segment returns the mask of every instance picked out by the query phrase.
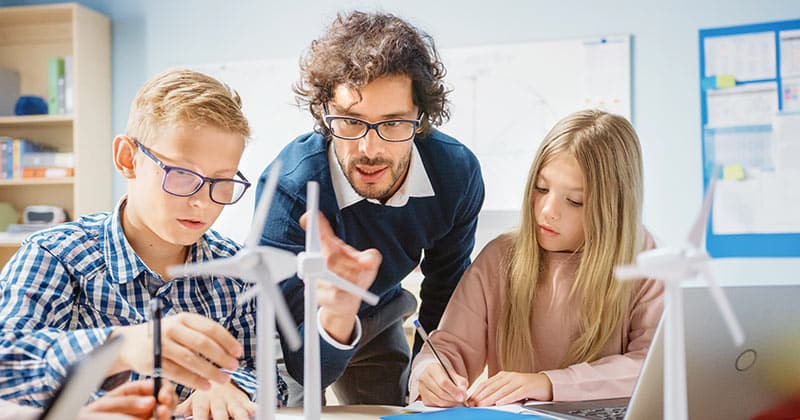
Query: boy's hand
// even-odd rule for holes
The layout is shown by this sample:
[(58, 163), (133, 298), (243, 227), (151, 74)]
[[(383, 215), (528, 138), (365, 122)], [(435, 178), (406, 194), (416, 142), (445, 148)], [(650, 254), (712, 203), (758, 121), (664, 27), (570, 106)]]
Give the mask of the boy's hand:
[[(347, 244), (336, 236), (327, 220), (322, 214), (318, 212), (322, 255), (326, 258), (328, 270), (365, 290), (371, 286), (375, 279), (382, 260), (381, 254), (375, 249), (359, 251)], [(341, 343), (349, 343), (355, 325), (354, 320), (361, 303), (361, 298), (333, 286), (324, 281), (319, 281), (317, 285), (317, 297), (319, 306), (325, 310), (320, 313), (321, 326), (332, 338)], [(304, 214), (300, 220), (301, 227), (306, 228), (308, 215)]]
[(453, 373), (455, 384), (451, 381), (447, 374), (439, 363), (431, 363), (425, 369), (420, 377), (418, 387), (420, 396), (426, 406), (437, 407), (451, 407), (464, 405), (468, 385), (468, 381), (463, 377), (457, 374)]
[[(122, 415), (129, 419), (152, 419), (155, 406), (155, 399), (153, 395), (153, 380), (143, 380), (126, 383), (109, 392), (97, 400), (82, 408), (81, 415), (98, 414), (109, 415), (113, 414)], [(159, 420), (169, 420), (174, 412), (178, 399), (173, 386), (167, 385), (161, 388), (159, 392), (159, 405), (156, 413)]]
[(523, 373), (502, 371), (489, 378), (476, 389), (470, 397), (468, 402), (472, 406), (504, 405), (527, 399), (534, 399), (544, 401), (552, 401), (552, 384), (547, 376), (542, 373)]
[[(216, 322), (200, 315), (191, 313), (182, 313), (162, 319), (162, 368), (164, 377), (191, 388), (206, 390), (212, 385), (209, 381), (221, 384), (228, 383), (231, 378), (214, 364), (229, 370), (236, 370), (239, 366), (238, 358), (243, 354), (243, 347), (226, 329)], [(110, 374), (132, 369), (140, 374), (153, 374), (153, 349), (152, 326), (147, 323), (142, 324), (115, 328), (109, 337), (119, 335), (124, 338), (121, 351)]]
[(185, 416), (192, 415), (194, 420), (221, 419), (248, 420), (255, 415), (257, 406), (249, 399), (245, 392), (236, 387), (232, 382), (225, 384), (212, 384), (208, 391), (195, 390), (191, 396), (177, 407), (177, 413)]

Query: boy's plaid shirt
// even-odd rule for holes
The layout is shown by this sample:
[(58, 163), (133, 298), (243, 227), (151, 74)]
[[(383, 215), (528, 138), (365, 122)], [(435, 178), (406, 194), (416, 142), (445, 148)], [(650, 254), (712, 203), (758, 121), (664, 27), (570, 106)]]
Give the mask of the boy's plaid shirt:
[[(221, 277), (180, 278), (165, 282), (142, 262), (125, 238), (120, 220), (120, 211), (125, 205), (124, 198), (112, 213), (102, 212), (81, 217), (78, 221), (60, 225), (30, 236), (0, 273), (0, 398), (28, 405), (43, 406), (52, 396), (64, 378), (68, 366), (105, 341), (114, 326), (134, 325), (145, 322), (150, 295), (148, 285), (164, 300), (164, 317), (181, 312), (193, 312), (217, 321), (244, 346), (244, 356), (239, 369), (230, 373), (234, 382), (254, 400), (257, 386), (254, 363), (256, 308), (254, 300), (243, 306), (237, 306), (235, 297), (246, 288), (246, 283), (236, 279)], [(186, 262), (197, 262), (232, 256), (238, 251), (240, 245), (209, 230), (190, 249)], [(285, 405), (288, 391), (282, 378), (278, 377), (278, 405)], [(191, 389), (178, 386), (177, 391), (182, 401), (191, 394)], [(144, 377), (132, 372), (131, 380)]]

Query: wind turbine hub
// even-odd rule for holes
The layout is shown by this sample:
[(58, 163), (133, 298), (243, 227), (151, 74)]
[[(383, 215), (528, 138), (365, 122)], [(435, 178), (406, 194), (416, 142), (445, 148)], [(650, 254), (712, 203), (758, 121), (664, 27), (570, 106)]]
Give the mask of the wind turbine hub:
[(298, 266), (297, 275), (302, 279), (312, 275), (316, 275), (325, 272), (327, 269), (325, 265), (325, 260), (321, 255), (314, 253), (301, 252), (298, 256)]

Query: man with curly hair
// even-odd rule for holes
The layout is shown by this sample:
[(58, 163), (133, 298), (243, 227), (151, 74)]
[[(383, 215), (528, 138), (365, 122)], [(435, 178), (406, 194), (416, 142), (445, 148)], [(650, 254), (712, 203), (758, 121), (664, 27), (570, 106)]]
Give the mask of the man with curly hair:
[[(479, 211), (484, 199), (484, 186), (477, 158), (463, 144), (433, 128), (448, 119), (448, 91), (443, 82), (445, 70), (430, 36), (392, 14), (355, 12), (339, 15), (321, 37), (314, 41), (301, 61), (301, 78), (293, 87), (299, 101), (315, 119), (315, 130), (295, 138), (277, 157), (282, 166), (273, 204), (260, 243), (299, 253), (304, 247), (304, 232), (298, 221), (305, 210), (306, 183), (311, 180), (320, 183), (320, 209), (338, 237), (352, 247), (350, 254), (328, 255), (329, 266), (343, 259), (358, 259), (377, 248), (383, 259), (371, 290), (382, 298), (376, 307), (364, 306), (357, 297), (332, 288), (318, 295), (324, 310), (319, 311), (322, 363), (322, 386), (332, 385), (341, 404), (403, 404), (406, 396), (410, 354), (402, 326), (403, 318), (413, 313), (417, 302), (399, 283), (419, 265), (423, 275), (419, 320), (427, 330), (435, 329), (452, 293), (470, 261)], [(295, 277), (282, 282), (282, 290), (299, 325), (303, 321), (303, 282)], [(303, 381), (302, 350), (294, 353), (283, 347), (286, 368), (293, 379)], [(290, 405), (299, 403), (302, 396), (301, 384), (290, 383)], [(257, 196), (258, 201), (272, 164), (265, 169), (259, 181)], [(414, 352), (422, 345), (416, 336)]]

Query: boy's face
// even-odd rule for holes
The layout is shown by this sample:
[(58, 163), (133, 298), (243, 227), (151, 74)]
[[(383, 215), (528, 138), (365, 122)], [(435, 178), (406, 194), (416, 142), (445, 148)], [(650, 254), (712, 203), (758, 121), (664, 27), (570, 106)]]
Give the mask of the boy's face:
[[(388, 142), (381, 139), (374, 130), (369, 130), (365, 136), (357, 140), (345, 140), (332, 136), (337, 159), (351, 185), (360, 196), (384, 201), (389, 199), (404, 182), (410, 162), (413, 140), (402, 142)], [(349, 116), (372, 123), (393, 119), (417, 120), (418, 110), (413, 101), (411, 80), (407, 75), (400, 76), (387, 76), (374, 80), (357, 91), (342, 84), (336, 87), (328, 109), (331, 115)]]
[(542, 167), (536, 180), (533, 201), (536, 235), (539, 245), (547, 251), (576, 251), (582, 246), (584, 239), (584, 180), (583, 173), (576, 159), (568, 154), (562, 152), (554, 156), (552, 160)]
[[(134, 177), (129, 179), (128, 200), (125, 211), (127, 217), (140, 225), (138, 230), (149, 231), (167, 244), (187, 246), (196, 242), (214, 223), (224, 206), (211, 201), (208, 182), (192, 196), (182, 197), (169, 194), (162, 189), (164, 171), (153, 161), (136, 148), (134, 152)], [(235, 178), (245, 142), (240, 135), (209, 126), (194, 127), (186, 125), (179, 125), (175, 127), (159, 130), (157, 136), (145, 145), (154, 155), (166, 165), (188, 169), (209, 178)]]

